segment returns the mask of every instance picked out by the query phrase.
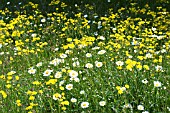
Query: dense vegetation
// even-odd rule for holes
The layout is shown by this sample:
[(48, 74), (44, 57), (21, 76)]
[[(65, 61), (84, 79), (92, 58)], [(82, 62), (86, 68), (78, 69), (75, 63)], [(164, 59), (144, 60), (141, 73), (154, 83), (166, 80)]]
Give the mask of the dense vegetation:
[(98, 113), (122, 113), (166, 113), (170, 112), (170, 84), (170, 24), (169, 1), (165, 0), (147, 1), (135, 0), (131, 1), (123, 0), (117, 1), (89, 0), (36, 0), (10, 1), (1, 0), (0, 9), (0, 100), (0, 112), (5, 113), (9, 112), (14, 113), (20, 112), (25, 113)]

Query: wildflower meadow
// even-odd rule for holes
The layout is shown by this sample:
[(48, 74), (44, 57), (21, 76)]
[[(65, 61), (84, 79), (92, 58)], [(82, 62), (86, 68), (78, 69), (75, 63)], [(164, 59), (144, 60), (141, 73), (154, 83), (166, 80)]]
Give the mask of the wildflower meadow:
[[(165, 6), (170, 6), (170, 0), (155, 0), (154, 4), (151, 8), (152, 3), (141, 4), (135, 0), (126, 0), (116, 4), (114, 0), (99, 0), (99, 5), (81, 2), (69, 4), (70, 0), (51, 0), (48, 4), (42, 1), (38, 3), (31, 2), (28, 0), (24, 2), (19, 2), (11, 0), (0, 0), (0, 91), (0, 113), (170, 113), (170, 10)], [(105, 7), (110, 6), (114, 3), (114, 7), (108, 7), (105, 11), (100, 13), (100, 6), (102, 11), (102, 2)]]

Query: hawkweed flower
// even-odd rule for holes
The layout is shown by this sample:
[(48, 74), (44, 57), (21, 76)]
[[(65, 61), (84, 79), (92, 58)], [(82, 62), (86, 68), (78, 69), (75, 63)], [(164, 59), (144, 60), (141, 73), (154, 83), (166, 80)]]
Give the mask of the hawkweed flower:
[(58, 100), (62, 97), (61, 94), (57, 93), (53, 95), (53, 99), (56, 100)]

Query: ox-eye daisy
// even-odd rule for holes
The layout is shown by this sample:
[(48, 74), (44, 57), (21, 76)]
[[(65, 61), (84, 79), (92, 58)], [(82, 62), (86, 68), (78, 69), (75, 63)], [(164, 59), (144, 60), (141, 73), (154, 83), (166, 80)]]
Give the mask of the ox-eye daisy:
[(54, 70), (50, 70), (48, 69), (44, 71), (43, 76), (49, 76), (53, 71)]
[(89, 107), (89, 103), (87, 102), (82, 102), (81, 105), (82, 108), (88, 108)]
[(36, 73), (36, 69), (32, 68), (31, 67), (28, 71), (29, 74), (35, 74)]

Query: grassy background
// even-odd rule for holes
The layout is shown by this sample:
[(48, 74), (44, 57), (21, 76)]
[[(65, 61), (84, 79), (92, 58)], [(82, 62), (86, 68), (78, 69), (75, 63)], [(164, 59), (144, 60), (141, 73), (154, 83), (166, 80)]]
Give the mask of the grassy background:
[[(170, 9), (170, 2), (167, 0), (109, 0), (111, 1), (110, 3), (105, 0), (60, 0), (60, 1), (65, 3), (70, 6), (64, 10), (68, 10), (74, 11), (78, 10), (74, 7), (76, 3), (82, 9), (83, 9), (85, 4), (89, 4), (93, 6), (94, 6), (94, 12), (100, 15), (103, 15), (108, 13), (108, 9), (113, 8), (113, 12), (118, 12), (116, 11), (122, 7), (127, 8), (131, 5), (130, 4), (134, 2), (137, 3), (136, 6), (137, 7), (143, 8), (145, 5), (146, 4), (147, 4), (152, 8), (150, 9), (156, 12), (157, 11), (156, 7), (161, 6), (164, 8), (166, 8), (169, 13)], [(39, 4), (39, 9), (45, 14), (47, 12), (53, 12), (55, 9), (52, 7), (49, 8), (48, 5), (52, 0), (14, 0), (16, 1), (10, 0), (1, 0), (0, 3), (0, 9), (2, 9), (9, 8), (11, 11), (20, 10), (20, 7), (23, 5), (29, 3), (27, 2), (32, 2), (38, 4)], [(10, 5), (5, 4), (8, 2), (10, 2)], [(20, 3), (22, 4), (17, 4)]]

